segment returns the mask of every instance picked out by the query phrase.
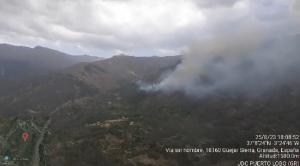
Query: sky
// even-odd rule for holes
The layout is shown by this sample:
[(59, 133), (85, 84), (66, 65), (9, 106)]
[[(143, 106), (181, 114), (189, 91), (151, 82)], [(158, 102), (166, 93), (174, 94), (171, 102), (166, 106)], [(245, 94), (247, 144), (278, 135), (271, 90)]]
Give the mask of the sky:
[[(272, 27), (272, 33), (278, 29), (281, 33), (296, 33), (299, 24), (300, 10), (299, 0), (54, 0), (0, 0), (0, 43), (8, 43), (18, 45), (23, 45), (32, 47), (39, 45), (55, 49), (73, 54), (86, 54), (104, 57), (109, 57), (118, 54), (127, 54), (135, 56), (163, 56), (183, 54), (190, 46), (199, 41), (208, 40), (212, 37), (230, 33), (237, 30), (249, 28), (267, 32), (270, 27)], [(286, 26), (290, 27), (282, 30)]]

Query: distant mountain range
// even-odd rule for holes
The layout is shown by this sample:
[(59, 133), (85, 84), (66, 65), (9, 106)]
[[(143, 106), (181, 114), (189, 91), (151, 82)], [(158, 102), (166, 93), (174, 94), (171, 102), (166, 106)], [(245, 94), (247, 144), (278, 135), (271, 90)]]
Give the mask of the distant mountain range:
[(40, 75), (52, 71), (56, 71), (65, 68), (69, 67), (72, 65), (82, 62), (89, 62), (99, 60), (102, 58), (92, 56), (84, 55), (78, 55), (74, 56), (54, 50), (47, 48), (39, 46), (32, 48), (20, 46), (16, 46), (7, 44), (0, 44), (0, 79), (21, 79), (27, 77)]
[(31, 48), (2, 44), (0, 47), (0, 67), (1, 71), (0, 92), (0, 104), (3, 110), (2, 113), (7, 113), (12, 115), (23, 114), (24, 110), (37, 109), (41, 106), (45, 108), (46, 112), (69, 100), (83, 97), (118, 89), (125, 84), (134, 84), (138, 81), (158, 81), (162, 73), (171, 72), (181, 60), (180, 56), (160, 57), (136, 57), (121, 55), (106, 59), (90, 56), (73, 56), (54, 50), (38, 46), (39, 47)]

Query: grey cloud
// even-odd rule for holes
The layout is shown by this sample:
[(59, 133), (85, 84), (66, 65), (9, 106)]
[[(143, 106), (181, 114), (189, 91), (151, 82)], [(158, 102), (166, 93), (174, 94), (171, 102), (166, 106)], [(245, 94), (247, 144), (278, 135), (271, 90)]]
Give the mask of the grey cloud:
[[(136, 53), (142, 52), (148, 55), (153, 55), (159, 50), (180, 50), (184, 48), (200, 38), (204, 39), (219, 34), (227, 33), (231, 29), (239, 29), (239, 26), (252, 22), (254, 16), (257, 22), (267, 22), (274, 19), (274, 24), (286, 25), (282, 23), (290, 14), (287, 10), (273, 3), (259, 3), (261, 0), (217, 0), (213, 1), (201, 0), (176, 0), (172, 1), (162, 0), (155, 0), (151, 1), (145, 0), (59, 0), (55, 1), (47, 0), (0, 0), (0, 24), (1, 42), (5, 42), (23, 44), (32, 46), (36, 45), (55, 46), (55, 48), (68, 48), (72, 51), (77, 50), (78, 45), (84, 50), (95, 50), (92, 52), (114, 52), (114, 50), (125, 50), (129, 52)], [(299, 23), (298, 15), (295, 9), (299, 6), (295, 3), (294, 7), (291, 7), (294, 20)], [(232, 9), (238, 2), (245, 3), (245, 9)], [(275, 14), (270, 9), (280, 9)], [(255, 6), (251, 9), (249, 5)], [(70, 48), (73, 44), (74, 50)], [(196, 4), (201, 7), (199, 9)], [(224, 6), (219, 8), (216, 6)], [(249, 14), (250, 10), (253, 14)]]
[[(128, 17), (126, 12), (137, 8), (130, 8), (131, 6), (142, 5), (139, 1), (129, 0), (107, 0), (103, 1), (91, 0), (86, 1), (80, 0), (60, 0), (56, 1), (46, 0), (25, 0), (21, 1), (13, 0), (0, 0), (0, 31), (4, 37), (2, 41), (6, 42), (17, 43), (28, 45), (44, 45), (53, 45), (59, 42), (62, 48), (66, 44), (80, 45), (86, 49), (111, 50), (119, 49), (126, 50), (148, 50), (149, 54), (153, 54), (157, 49), (177, 50), (187, 45), (195, 40), (197, 36), (203, 36), (207, 34), (203, 30), (203, 25), (197, 23), (197, 19), (194, 13), (184, 16), (189, 18), (183, 18), (180, 14), (177, 19), (176, 13), (181, 13), (176, 7), (164, 16), (165, 18), (160, 21), (161, 16), (157, 15), (154, 21), (152, 17), (156, 15), (155, 5), (147, 10), (151, 15), (139, 18), (139, 13)], [(182, 1), (178, 0), (173, 3), (159, 0), (155, 2), (158, 7), (167, 2), (170, 4), (163, 5), (167, 11), (172, 4), (180, 3), (179, 8), (184, 5), (191, 7), (191, 11), (196, 12), (192, 7)], [(214, 5), (218, 3), (221, 5), (232, 3), (234, 1), (199, 1), (197, 3), (208, 2)], [(189, 19), (186, 26), (179, 27), (175, 27), (180, 20)], [(120, 7), (120, 2), (123, 6), (129, 3), (128, 8), (117, 10), (112, 10)], [(101, 2), (113, 2), (113, 4), (106, 6)], [(176, 22), (169, 23), (169, 17), (173, 17)], [(122, 17), (118, 18), (113, 18), (120, 13)], [(121, 20), (130, 19), (126, 23)], [(145, 0), (144, 3), (151, 3)], [(174, 13), (175, 9), (178, 12)], [(123, 17), (122, 12), (125, 12)], [(117, 5), (114, 7), (110, 6)]]
[(300, 1), (296, 0), (294, 0), (293, 5), (293, 9), (298, 12), (300, 12)]
[[(27, 38), (28, 42), (22, 44), (27, 44), (31, 42), (33, 37), (37, 39), (35, 43), (38, 44), (39, 39), (45, 40), (49, 43), (53, 43), (58, 41), (61, 43), (73, 43), (75, 46), (78, 42), (83, 46), (88, 48), (109, 49), (139, 49), (148, 45), (154, 45), (159, 42), (162, 41), (159, 36), (152, 35), (148, 37), (143, 34), (142, 29), (137, 29), (137, 33), (127, 32), (128, 25), (106, 25), (115, 20), (106, 20), (101, 15), (97, 15), (94, 3), (97, 1), (87, 1), (75, 0), (77, 1), (63, 0), (56, 1), (44, 0), (40, 1), (30, 0), (19, 1), (13, 0), (0, 0), (0, 28), (1, 36), (6, 36), (2, 40), (6, 38), (12, 40), (6, 42), (12, 42), (19, 43), (21, 37), (23, 42)], [(107, 14), (112, 16), (116, 13), (109, 13), (109, 10)], [(103, 8), (98, 10), (104, 11), (107, 9)], [(141, 31), (140, 35), (138, 31)]]
[(242, 0), (193, 0), (197, 5), (200, 5), (198, 6), (204, 8), (211, 7), (230, 7), (232, 6), (237, 2)]

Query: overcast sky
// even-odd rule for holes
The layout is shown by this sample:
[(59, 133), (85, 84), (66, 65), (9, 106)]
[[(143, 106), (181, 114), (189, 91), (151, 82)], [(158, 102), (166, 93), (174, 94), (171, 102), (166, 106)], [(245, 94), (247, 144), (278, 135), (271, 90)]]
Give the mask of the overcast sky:
[(149, 56), (156, 55), (160, 56), (180, 54), (184, 50), (190, 45), (199, 40), (204, 40), (213, 36), (234, 31), (242, 26), (251, 28), (255, 25), (265, 30), (272, 26), (272, 33), (278, 28), (282, 31), (282, 26), (288, 26), (285, 31), (293, 33), (298, 26), (300, 18), (299, 11), (300, 9), (299, 0), (0, 0), (0, 43), (8, 43), (20, 45), (33, 46), (40, 45), (74, 54), (87, 54), (106, 57), (122, 53), (138, 56)]

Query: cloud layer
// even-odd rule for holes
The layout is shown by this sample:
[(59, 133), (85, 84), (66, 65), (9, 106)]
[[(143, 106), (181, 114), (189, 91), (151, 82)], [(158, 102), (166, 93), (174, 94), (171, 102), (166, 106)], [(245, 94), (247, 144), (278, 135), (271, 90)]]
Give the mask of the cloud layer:
[(205, 23), (207, 18), (199, 8), (193, 1), (177, 0), (172, 1), (164, 0), (155, 0), (151, 1), (145, 0), (61, 0), (54, 1), (50, 0), (0, 0), (0, 42), (6, 42), (18, 44), (35, 45), (39, 44), (67, 50), (74, 52), (82, 51), (82, 52), (113, 54), (111, 53), (126, 52), (136, 54), (144, 54), (149, 55), (157, 54), (172, 53), (183, 49), (186, 44), (192, 40), (195, 33), (198, 33)]
[(112, 56), (113, 54), (126, 53), (138, 56), (161, 55), (168, 55), (179, 54), (186, 49), (193, 43), (198, 40), (204, 40), (220, 34), (226, 33), (232, 29), (240, 29), (240, 26), (246, 26), (252, 24), (264, 24), (264, 26), (275, 26), (279, 28), (288, 24), (290, 28), (295, 29), (295, 25), (289, 24), (300, 24), (299, 4), (299, 0), (187, 0), (87, 0), (59, 0), (55, 1), (49, 0), (0, 0), (0, 42), (32, 46), (41, 45), (73, 53), (84, 53), (101, 56)]
[[(112, 54), (125, 53), (132, 54), (138, 56), (161, 55), (168, 55), (179, 54), (196, 40), (208, 38), (219, 33), (227, 33), (227, 30), (233, 28), (238, 29), (240, 25), (256, 20), (268, 22), (273, 21), (275, 25), (277, 20), (290, 19), (299, 20), (299, 1), (295, 0), (186, 0), (86, 0), (58, 0), (54, 1), (50, 0), (0, 0), (0, 42), (32, 46), (41, 45), (73, 53), (86, 53), (101, 56), (111, 56)], [(286, 16), (291, 14), (292, 11), (293, 16)]]

